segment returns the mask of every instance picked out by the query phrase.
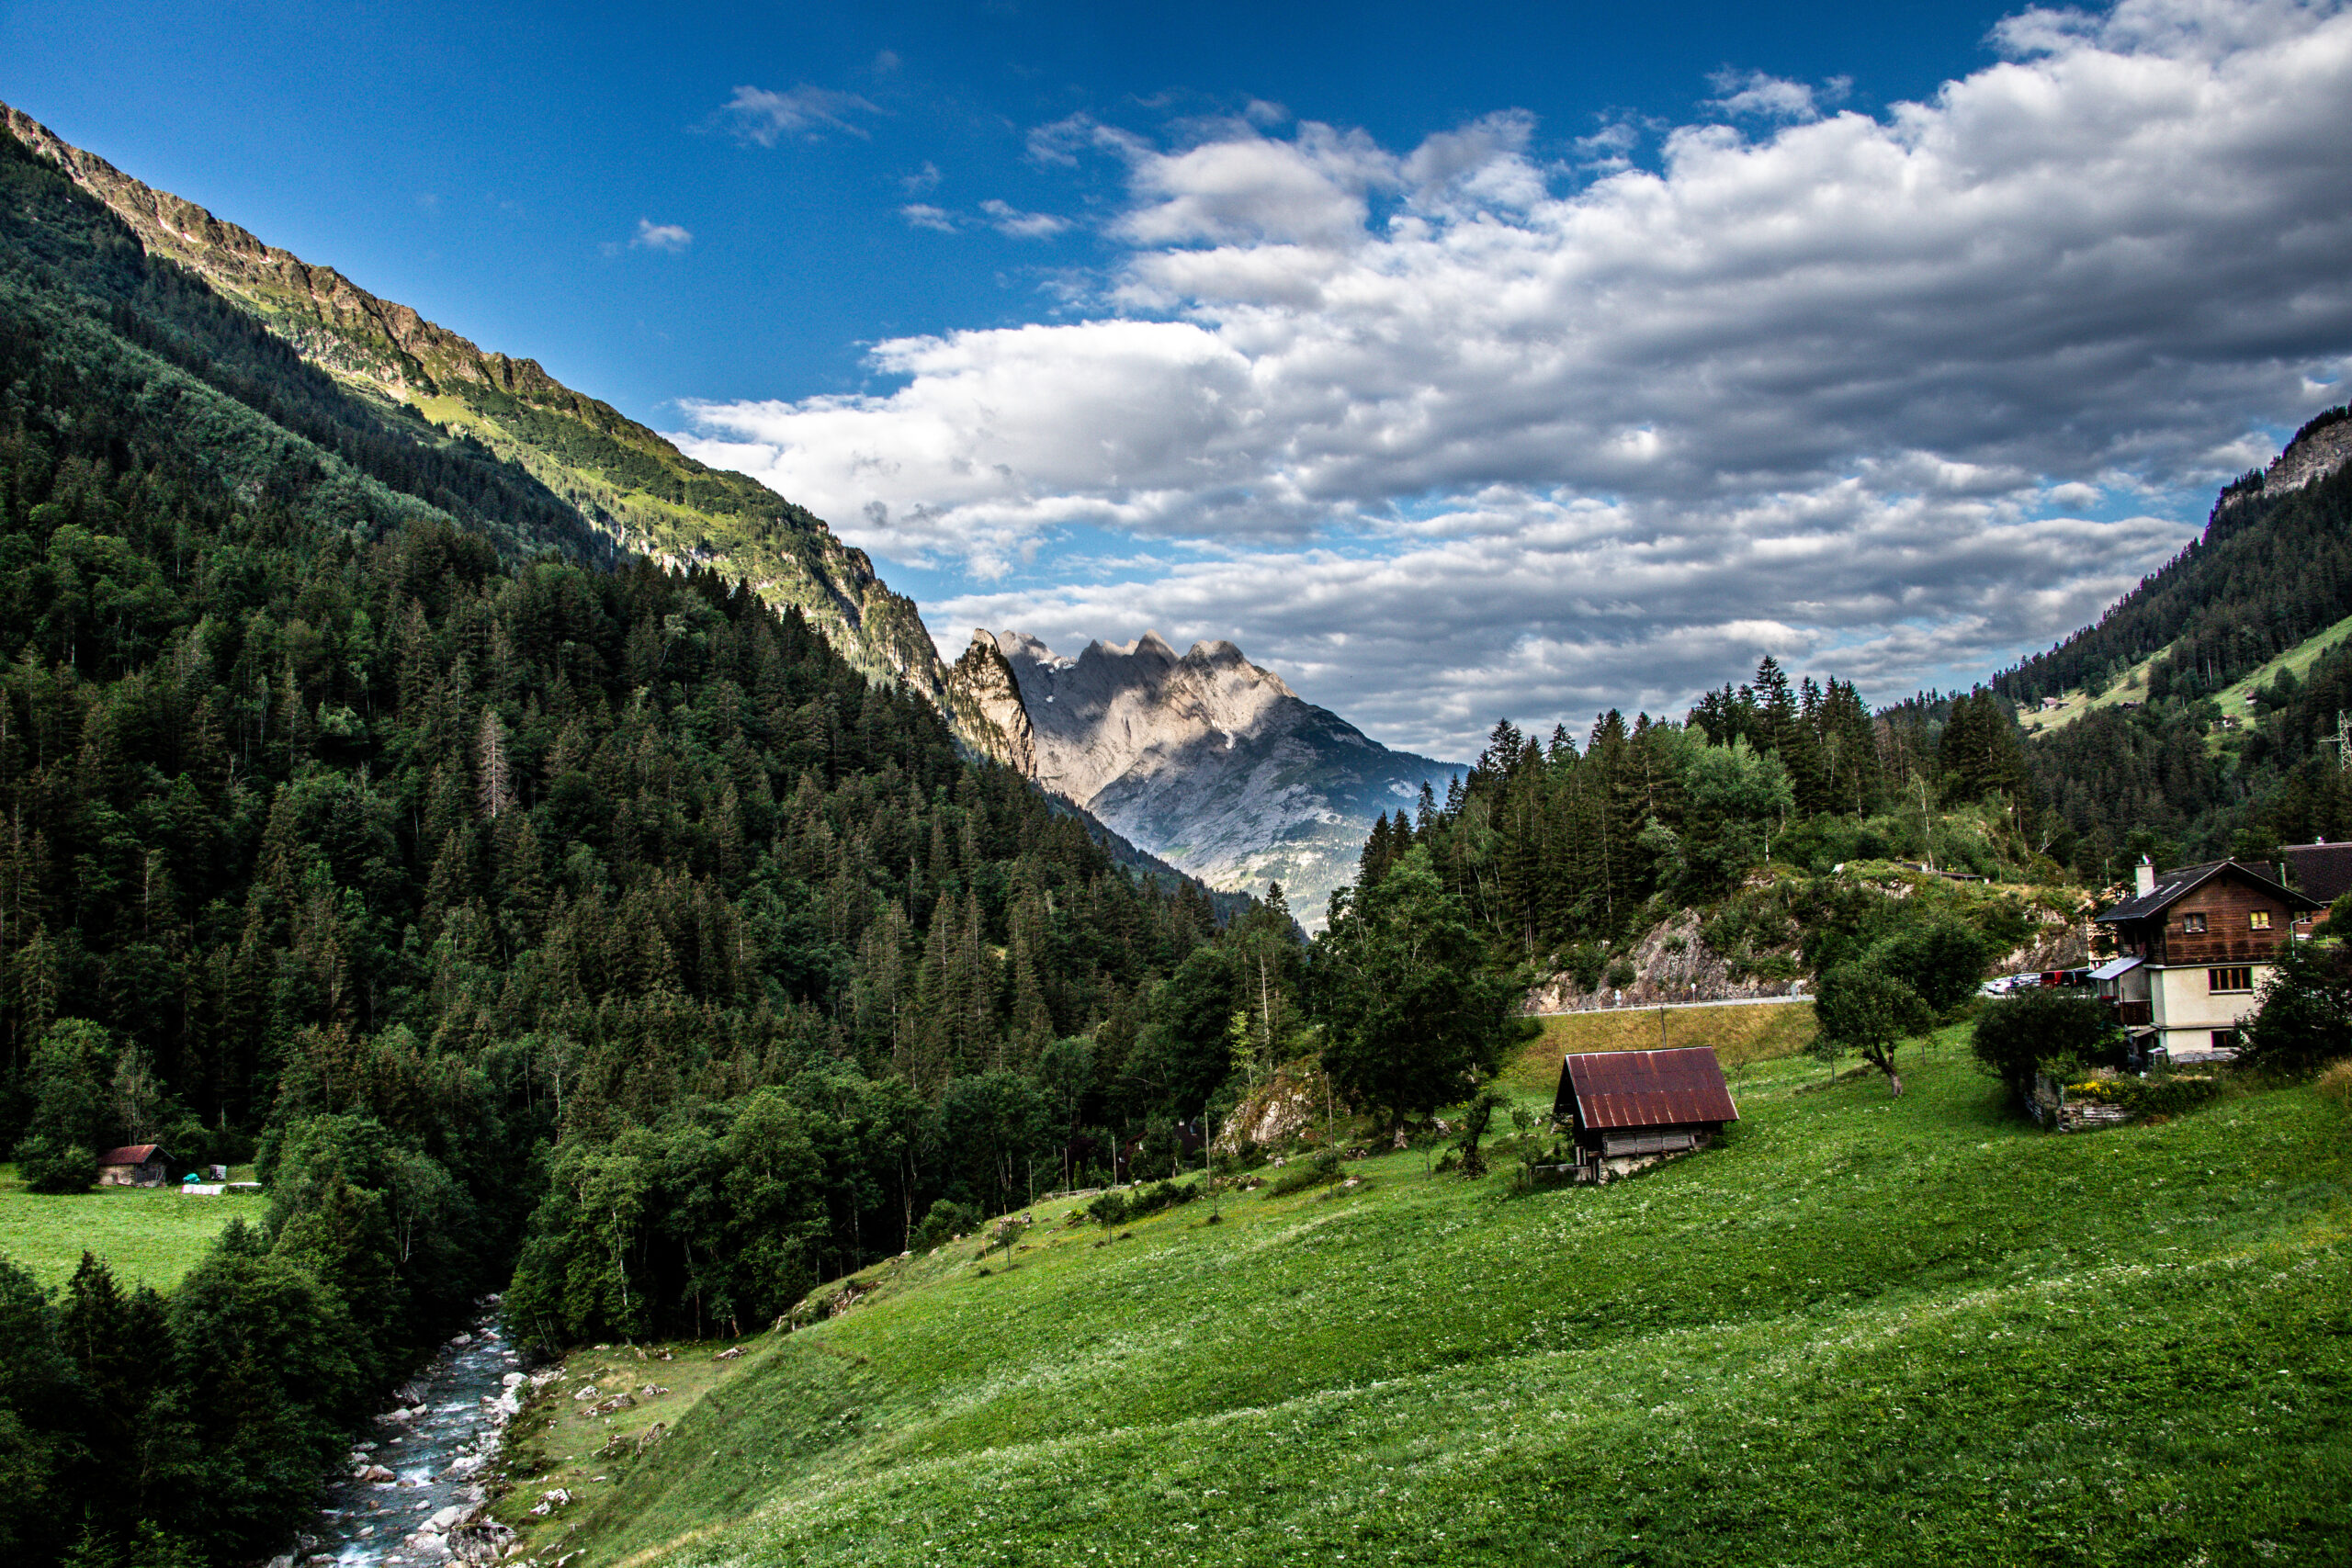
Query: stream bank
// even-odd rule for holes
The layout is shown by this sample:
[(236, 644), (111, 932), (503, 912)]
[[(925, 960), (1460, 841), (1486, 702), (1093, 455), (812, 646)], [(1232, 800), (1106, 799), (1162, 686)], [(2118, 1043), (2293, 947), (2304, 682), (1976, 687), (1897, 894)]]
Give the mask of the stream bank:
[(506, 1427), (533, 1390), (555, 1374), (530, 1375), (497, 1325), (497, 1298), (492, 1296), (472, 1325), (443, 1345), (427, 1364), (392, 1393), (396, 1404), (375, 1417), (365, 1438), (352, 1445), (344, 1473), (327, 1488), (317, 1521), (298, 1541), (299, 1551), (274, 1559), (267, 1568), (365, 1568), (492, 1563), (504, 1554), (514, 1532), (485, 1516), (486, 1480)]

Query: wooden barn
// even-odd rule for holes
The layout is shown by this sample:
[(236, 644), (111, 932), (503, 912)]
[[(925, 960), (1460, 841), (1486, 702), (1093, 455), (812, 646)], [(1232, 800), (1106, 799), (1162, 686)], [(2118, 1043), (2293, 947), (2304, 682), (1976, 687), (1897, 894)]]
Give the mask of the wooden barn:
[(1713, 1049), (1697, 1048), (1566, 1055), (1554, 1111), (1554, 1122), (1574, 1134), (1576, 1180), (1600, 1182), (1661, 1159), (1702, 1148), (1738, 1114)]
[(167, 1180), (167, 1156), (158, 1144), (142, 1144), (116, 1147), (100, 1155), (98, 1181), (100, 1186), (160, 1187)]

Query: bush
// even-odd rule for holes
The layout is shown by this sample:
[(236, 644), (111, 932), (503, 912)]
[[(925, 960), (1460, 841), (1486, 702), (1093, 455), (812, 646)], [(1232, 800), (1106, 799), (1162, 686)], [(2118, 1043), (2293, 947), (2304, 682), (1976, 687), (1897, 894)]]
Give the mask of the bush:
[(2258, 1014), (2244, 1032), (2243, 1063), (2260, 1071), (2293, 1076), (2310, 1073), (2352, 1048), (2352, 946), (2333, 943), (2289, 942), (2278, 951), (2277, 968), (2263, 988)]
[(1127, 1174), (1131, 1181), (1143, 1182), (1166, 1179), (1175, 1173), (1180, 1151), (1172, 1123), (1166, 1116), (1155, 1116), (1148, 1122), (1141, 1141), (1129, 1163)]
[(957, 1203), (943, 1198), (935, 1201), (915, 1229), (910, 1250), (925, 1252), (950, 1240), (954, 1235), (968, 1234), (977, 1228), (982, 1216), (976, 1206)]
[(1634, 984), (1638, 975), (1635, 967), (1628, 959), (1620, 958), (1608, 966), (1605, 976), (1608, 983), (1613, 988), (1622, 989)]
[(1150, 1186), (1137, 1185), (1130, 1190), (1106, 1191), (1089, 1203), (1086, 1213), (1107, 1229), (1188, 1202), (1201, 1194), (1200, 1184), (1181, 1185), (1170, 1179)]
[(2335, 1063), (2321, 1073), (2314, 1081), (2313, 1087), (2322, 1097), (2347, 1109), (2352, 1109), (2352, 1058), (2346, 1058)]
[(2121, 1032), (2111, 1010), (2103, 999), (2038, 987), (1993, 1000), (1983, 1009), (1974, 1024), (1972, 1049), (1982, 1068), (2001, 1080), (2017, 1100), (2022, 1104), (2031, 1094), (2035, 1075), (2044, 1071), (2066, 1072), (2112, 1055)]
[(1269, 1188), (1270, 1194), (1277, 1197), (1340, 1179), (1341, 1161), (1337, 1152), (1328, 1150), (1317, 1154), (1309, 1160), (1286, 1170)]
[(34, 1192), (52, 1194), (82, 1192), (90, 1189), (97, 1180), (98, 1171), (96, 1153), (85, 1145), (46, 1138), (26, 1138), (12, 1151), (20, 1179)]

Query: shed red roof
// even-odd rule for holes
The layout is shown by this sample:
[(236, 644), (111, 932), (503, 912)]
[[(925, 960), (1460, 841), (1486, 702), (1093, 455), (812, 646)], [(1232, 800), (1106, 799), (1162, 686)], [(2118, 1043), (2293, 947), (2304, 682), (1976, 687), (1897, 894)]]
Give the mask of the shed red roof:
[(100, 1156), (97, 1162), (102, 1167), (122, 1165), (134, 1166), (143, 1164), (158, 1153), (160, 1145), (153, 1143), (120, 1146), (107, 1151)]
[(1736, 1121), (1738, 1114), (1713, 1049), (1693, 1048), (1564, 1055), (1564, 1100), (1573, 1094), (1582, 1124), (1589, 1128), (1620, 1128)]

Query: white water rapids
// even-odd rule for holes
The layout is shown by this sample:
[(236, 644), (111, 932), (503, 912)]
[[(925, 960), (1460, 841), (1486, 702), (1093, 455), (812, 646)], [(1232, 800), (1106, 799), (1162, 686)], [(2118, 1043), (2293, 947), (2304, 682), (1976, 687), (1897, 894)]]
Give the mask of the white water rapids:
[(398, 1404), (376, 1417), (367, 1437), (351, 1449), (344, 1474), (328, 1487), (317, 1525), (299, 1542), (303, 1551), (276, 1560), (269, 1568), (330, 1568), (492, 1562), (505, 1550), (506, 1531), (480, 1516), (485, 1495), (480, 1478), (493, 1460), (505, 1426), (532, 1389), (518, 1354), (500, 1334), (494, 1297), (472, 1327), (444, 1345), (429, 1363), (393, 1393)]

